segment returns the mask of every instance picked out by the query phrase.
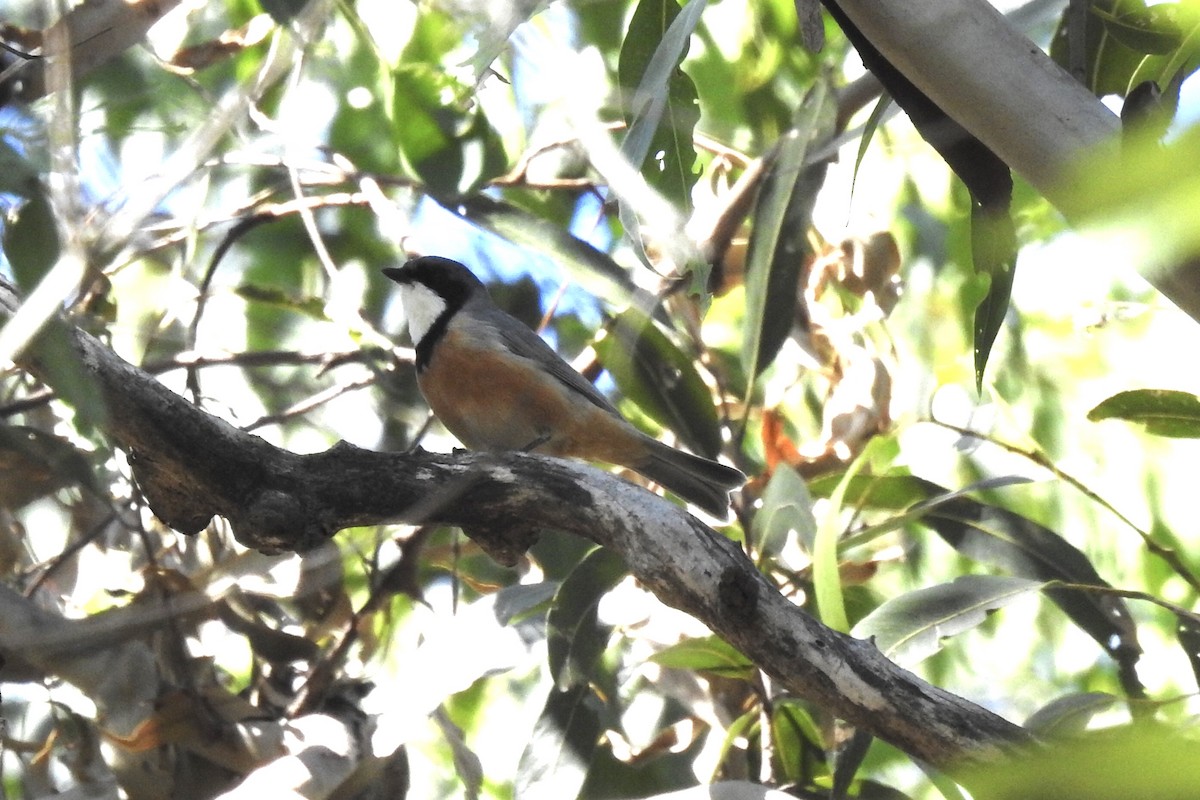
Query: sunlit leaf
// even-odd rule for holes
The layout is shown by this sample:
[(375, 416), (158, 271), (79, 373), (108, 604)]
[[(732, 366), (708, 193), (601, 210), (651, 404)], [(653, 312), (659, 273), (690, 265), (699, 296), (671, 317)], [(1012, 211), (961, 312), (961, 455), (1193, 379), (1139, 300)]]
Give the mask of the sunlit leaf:
[(694, 83), (679, 67), (688, 50), (690, 40), (706, 0), (691, 0), (683, 11), (675, 0), (640, 0), (630, 20), (618, 61), (618, 78), (623, 91), (625, 117), (629, 126), (621, 149), (634, 165), (640, 166), (647, 183), (683, 209), (691, 205), (691, 189), (696, 179), (696, 155), (692, 140), (692, 132), (700, 117), (697, 91)]
[(278, 288), (256, 284), (243, 284), (234, 289), (237, 295), (246, 300), (292, 311), (302, 314), (315, 320), (326, 320), (325, 303), (321, 298), (312, 296), (299, 296)]
[(753, 662), (723, 640), (715, 636), (703, 637), (686, 639), (652, 655), (649, 660), (664, 667), (711, 673), (730, 678), (749, 680), (757, 672)]
[(1184, 263), (1200, 251), (1200, 226), (1193, 225), (1190, 215), (1178, 211), (1195, 207), (1200, 200), (1200, 172), (1183, 167), (1200, 159), (1200, 126), (1194, 125), (1184, 129), (1164, 145), (1154, 143), (1122, 150), (1121, 158), (1092, 158), (1083, 160), (1069, 178), (1079, 191), (1070, 195), (1068, 212), (1076, 219), (1094, 226), (1117, 226), (1140, 248), (1139, 257), (1169, 267)]
[(746, 326), (741, 355), (743, 367), (748, 375), (748, 386), (752, 386), (756, 376), (772, 362), (795, 324), (799, 276), (806, 260), (812, 254), (808, 238), (816, 195), (823, 184), (826, 170), (825, 162), (808, 163), (811, 149), (829, 136), (836, 117), (832, 94), (824, 81), (818, 81), (809, 91), (796, 114), (793, 128), (782, 138), (773, 154), (755, 204), (746, 265)]
[(595, 349), (602, 365), (610, 372), (622, 394), (632, 400), (650, 417), (679, 436), (688, 448), (701, 455), (715, 457), (722, 445), (719, 421), (711, 392), (695, 368), (694, 360), (686, 354), (642, 312), (631, 307), (620, 314), (613, 322), (606, 336), (596, 342)]
[(885, 94), (877, 101), (864, 125), (856, 155), (851, 182), (851, 196), (853, 196), (862, 163), (870, 144), (892, 105), (891, 97)]
[[(1011, 511), (961, 496), (924, 516), (922, 521), (960, 552), (973, 559), (1005, 569), (1016, 576), (1044, 582), (1049, 581), (1104, 587), (1108, 586), (1082, 552), (1052, 530)], [(1141, 652), (1132, 616), (1123, 599), (1109, 594), (1072, 591), (1049, 587), (1045, 592), (1072, 620), (1110, 654), (1129, 676)], [(929, 483), (931, 492), (941, 488)]]
[[(871, 476), (855, 475), (845, 489), (845, 501), (860, 506), (896, 510), (901, 510), (930, 497), (925, 481), (910, 475), (891, 475)], [(832, 473), (815, 478), (808, 482), (808, 490), (815, 497), (829, 497), (839, 484), (843, 473)]]
[(820, 620), (835, 630), (844, 632), (849, 630), (849, 625), (838, 565), (838, 545), (842, 532), (841, 512), (844, 507), (851, 482), (858, 476), (871, 460), (877, 450), (888, 445), (885, 440), (877, 438), (869, 441), (867, 445), (847, 468), (830, 494), (828, 508), (818, 524), (812, 550), (812, 569), (813, 591)]
[(615, 262), (611, 256), (573, 235), (561, 225), (543, 219), (518, 206), (483, 195), (476, 195), (457, 204), (456, 209), (472, 222), (519, 246), (544, 254), (571, 271), (572, 275), (597, 296), (623, 302), (636, 291), (627, 269)]
[(971, 232), (972, 257), (975, 273), (988, 276), (987, 291), (975, 309), (973, 347), (977, 391), (982, 389), (983, 377), (991, 350), (1008, 310), (1017, 257), (1017, 246), (1013, 221), (1007, 209), (986, 210), (974, 203), (972, 207)]
[[(1087, 87), (1098, 96), (1113, 94), (1123, 95), (1128, 88), (1130, 79), (1145, 58), (1145, 54), (1124, 45), (1112, 34), (1099, 16), (1089, 12), (1098, 5), (1093, 3), (1083, 8), (1083, 13), (1074, 13), (1079, 7), (1064, 7), (1062, 20), (1051, 42), (1050, 55), (1058, 64), (1072, 72), (1076, 72)], [(1082, 52), (1072, 52), (1072, 47), (1076, 46), (1082, 42)], [(1081, 26), (1083, 31), (1070, 29)]]
[(811, 551), (817, 527), (817, 523), (812, 510), (812, 499), (802, 477), (791, 467), (780, 465), (776, 469), (762, 494), (761, 505), (752, 522), (752, 536), (761, 557), (775, 556), (794, 535), (806, 549)]
[(94, 378), (89, 374), (73, 344), (66, 323), (57, 318), (51, 318), (45, 324), (31, 345), (26, 355), (35, 359), (41, 364), (46, 380), (59, 398), (68, 404), (75, 411), (77, 428), (84, 433), (103, 429), (108, 413), (102, 394), (98, 391)]
[(1043, 739), (1071, 736), (1083, 732), (1094, 716), (1112, 707), (1121, 700), (1113, 695), (1095, 692), (1069, 694), (1057, 698), (1034, 712), (1025, 722), (1025, 727)]
[(903, 666), (911, 666), (940, 651), (943, 640), (978, 626), (992, 612), (1043, 587), (1042, 582), (1013, 577), (978, 575), (961, 576), (950, 583), (920, 589), (888, 600), (856, 625), (851, 633), (858, 638), (872, 638), (883, 653)]
[[(917, 521), (923, 516), (939, 506), (976, 492), (987, 491), (1008, 486), (1031, 482), (1027, 478), (1016, 476), (998, 476), (977, 481), (953, 492), (931, 496), (926, 500), (914, 503), (904, 512), (858, 530), (843, 539), (839, 544), (839, 549), (844, 550), (866, 544), (884, 534), (902, 527), (907, 524)], [(921, 486), (918, 481), (915, 485), (916, 490), (923, 493), (929, 487)]]
[(404, 166), (438, 196), (452, 198), (468, 193), (488, 179), (501, 174), (507, 165), (502, 143), (485, 116), (476, 108), (469, 108), (459, 100), (464, 88), (444, 73), (424, 63), (404, 63), (393, 72), (392, 119)]
[(1088, 419), (1092, 421), (1119, 419), (1143, 425), (1147, 433), (1170, 437), (1191, 438), (1200, 437), (1200, 397), (1187, 392), (1172, 390), (1146, 389), (1121, 392), (1108, 398), (1097, 405), (1088, 413)]

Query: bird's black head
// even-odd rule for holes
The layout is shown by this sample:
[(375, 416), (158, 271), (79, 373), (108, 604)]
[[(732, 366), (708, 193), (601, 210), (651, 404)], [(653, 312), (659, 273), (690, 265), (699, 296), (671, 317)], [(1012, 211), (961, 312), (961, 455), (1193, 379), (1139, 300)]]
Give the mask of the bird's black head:
[(459, 262), (446, 258), (435, 256), (421, 256), (409, 260), (401, 268), (383, 268), (383, 274), (400, 285), (421, 284), (443, 298), (447, 306), (455, 309), (461, 307), (471, 295), (480, 292), (486, 293), (486, 287), (469, 269)]

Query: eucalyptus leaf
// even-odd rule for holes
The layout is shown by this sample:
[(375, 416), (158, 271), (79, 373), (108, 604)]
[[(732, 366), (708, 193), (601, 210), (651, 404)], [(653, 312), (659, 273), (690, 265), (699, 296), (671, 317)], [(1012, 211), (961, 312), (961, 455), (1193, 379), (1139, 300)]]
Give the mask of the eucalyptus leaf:
[(652, 655), (648, 660), (663, 667), (715, 674), (723, 677), (744, 680), (750, 680), (757, 671), (755, 664), (731, 645), (716, 636), (703, 637), (686, 639)]
[(973, 265), (976, 273), (988, 276), (987, 291), (975, 309), (973, 347), (977, 391), (981, 391), (985, 369), (993, 345), (1008, 311), (1017, 257), (1017, 245), (1013, 221), (1007, 207), (987, 210), (977, 204), (972, 204), (971, 237)]
[(1174, 3), (1164, 3), (1159, 5), (1107, 10), (1094, 3), (1090, 8), (1091, 13), (1100, 18), (1107, 32), (1120, 43), (1137, 52), (1148, 54), (1166, 54), (1179, 47), (1183, 41), (1183, 34), (1178, 23)]
[(1120, 701), (1115, 695), (1097, 692), (1080, 692), (1059, 697), (1034, 712), (1026, 721), (1024, 726), (1042, 739), (1057, 738), (1082, 733), (1095, 715), (1111, 708)]
[(950, 583), (920, 589), (888, 600), (859, 622), (852, 631), (852, 635), (861, 638), (872, 638), (883, 653), (903, 666), (910, 667), (939, 651), (943, 640), (978, 626), (992, 612), (1043, 587), (1043, 582), (1004, 576), (969, 575), (960, 577)]
[(809, 153), (832, 134), (835, 117), (834, 96), (826, 82), (819, 79), (809, 91), (796, 114), (793, 127), (781, 140), (772, 154), (754, 208), (746, 264), (746, 331), (741, 354), (749, 391), (758, 375), (772, 362), (795, 324), (799, 278), (806, 259), (811, 255), (808, 237), (816, 196), (824, 182), (826, 162), (809, 163)]
[(1121, 392), (1108, 398), (1097, 405), (1088, 413), (1087, 418), (1092, 421), (1118, 419), (1143, 425), (1147, 433), (1161, 436), (1181, 438), (1200, 438), (1200, 397), (1190, 393), (1176, 390), (1145, 389)]
[(14, 218), (3, 225), (3, 249), (19, 286), (27, 292), (32, 291), (58, 260), (62, 248), (56, 221), (48, 197), (36, 180), (23, 186), (28, 198), (19, 206)]
[(603, 703), (589, 684), (581, 683), (564, 690), (552, 689), (518, 763), (513, 795), (516, 800), (558, 800), (577, 797), (583, 785), (600, 737), (604, 729), (601, 719)]
[(635, 308), (629, 308), (616, 317), (605, 337), (596, 342), (595, 349), (602, 365), (609, 371), (623, 395), (634, 401), (647, 415), (676, 434), (693, 452), (712, 458), (720, 451), (722, 442), (719, 420), (711, 392), (697, 371), (694, 360), (673, 343), (652, 320)]
[(597, 608), (600, 600), (629, 574), (625, 564), (607, 548), (596, 548), (589, 553), (560, 584), (547, 618), (547, 654), (550, 672), (559, 688), (564, 690), (574, 685), (587, 684), (596, 662), (607, 646), (611, 629), (598, 621)]
[(752, 535), (758, 551), (763, 558), (776, 556), (792, 536), (797, 537), (806, 550), (811, 552), (817, 528), (817, 524), (812, 508), (813, 502), (803, 479), (795, 469), (781, 464), (775, 471), (762, 494), (761, 505), (752, 522)]
[(697, 91), (694, 83), (679, 67), (687, 53), (691, 36), (706, 5), (706, 0), (691, 0), (682, 11), (675, 0), (640, 0), (631, 18), (618, 62), (618, 78), (623, 90), (625, 115), (629, 127), (622, 143), (622, 151), (633, 165), (639, 166), (647, 183), (684, 209), (691, 206), (691, 189), (696, 179), (696, 155), (691, 135), (700, 117)]
[[(968, 557), (1006, 570), (1015, 576), (1043, 582), (1056, 581), (1064, 583), (1108, 587), (1084, 553), (1053, 531), (1012, 511), (964, 497), (959, 497), (936, 508), (922, 518), (922, 523), (930, 527), (957, 550)], [(1074, 591), (1058, 588), (1046, 588), (1045, 593), (1078, 626), (1087, 633), (1115, 660), (1130, 680), (1137, 681), (1133, 669), (1141, 653), (1134, 622), (1127, 606), (1121, 598), (1110, 594)], [(926, 482), (929, 491), (936, 493), (943, 490), (935, 484)]]

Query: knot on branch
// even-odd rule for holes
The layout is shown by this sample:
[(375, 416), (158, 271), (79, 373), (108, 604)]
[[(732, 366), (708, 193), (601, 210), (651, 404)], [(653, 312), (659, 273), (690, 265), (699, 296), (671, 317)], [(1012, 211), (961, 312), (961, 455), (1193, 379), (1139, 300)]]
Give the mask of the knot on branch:
[(758, 607), (758, 584), (751, 573), (736, 566), (730, 566), (723, 570), (718, 583), (718, 595), (721, 605), (721, 613), (732, 622), (739, 624), (749, 624), (755, 620)]
[(284, 552), (305, 552), (327, 541), (331, 534), (304, 501), (296, 495), (276, 489), (264, 488), (249, 498), (244, 508), (228, 515), (235, 536), (240, 543), (268, 554), (276, 554)]

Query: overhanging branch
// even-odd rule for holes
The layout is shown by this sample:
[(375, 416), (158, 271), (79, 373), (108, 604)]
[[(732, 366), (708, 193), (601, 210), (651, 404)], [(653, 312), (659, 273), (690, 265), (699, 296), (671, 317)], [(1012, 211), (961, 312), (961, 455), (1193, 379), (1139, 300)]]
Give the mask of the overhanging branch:
[[(1017, 30), (987, 0), (833, 0), (881, 54), (946, 113), (976, 137), (1033, 186), (1071, 222), (1076, 223), (1089, 206), (1069, 177), (1083, 158), (1114, 158), (1121, 133), (1120, 121), (1103, 103)], [(1200, 322), (1200, 263), (1190, 259), (1167, 271), (1141, 269), (1143, 277), (1192, 318)]]

